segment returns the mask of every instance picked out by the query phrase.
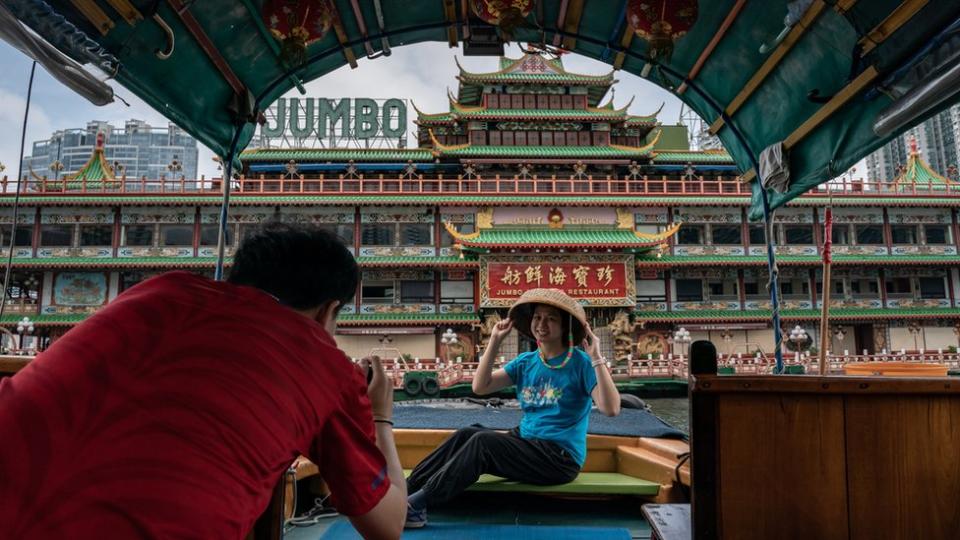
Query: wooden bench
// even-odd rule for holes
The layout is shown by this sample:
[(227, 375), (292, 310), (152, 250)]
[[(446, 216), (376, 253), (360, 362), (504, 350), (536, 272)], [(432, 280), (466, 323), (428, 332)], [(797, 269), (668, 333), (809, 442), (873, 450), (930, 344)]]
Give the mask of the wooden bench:
[[(484, 474), (467, 490), (477, 492), (512, 492), (589, 495), (623, 495), (656, 496), (661, 488), (658, 483), (618, 473), (606, 472), (581, 472), (576, 479), (569, 483), (549, 486), (537, 485), (508, 480), (494, 475)], [(410, 470), (404, 470), (405, 474), (409, 476)]]

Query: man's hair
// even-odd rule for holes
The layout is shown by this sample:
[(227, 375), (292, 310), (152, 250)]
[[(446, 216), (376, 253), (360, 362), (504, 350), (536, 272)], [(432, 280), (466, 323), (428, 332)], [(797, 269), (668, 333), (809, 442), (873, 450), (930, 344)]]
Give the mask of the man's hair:
[(353, 256), (337, 236), (313, 226), (287, 224), (280, 222), (268, 222), (246, 236), (236, 252), (228, 281), (235, 284), (251, 286), (262, 290), (278, 298), (281, 303), (294, 309), (309, 309), (318, 307), (333, 299), (339, 301), (341, 306), (354, 297), (359, 277), (358, 266)]

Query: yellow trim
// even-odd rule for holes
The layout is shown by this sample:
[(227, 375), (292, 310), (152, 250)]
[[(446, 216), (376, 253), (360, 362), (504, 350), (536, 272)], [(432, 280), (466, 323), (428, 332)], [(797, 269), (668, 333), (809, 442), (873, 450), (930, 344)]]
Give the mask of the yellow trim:
[(860, 56), (863, 57), (877, 46), (882, 43), (891, 35), (903, 25), (913, 18), (928, 2), (928, 0), (907, 0), (902, 3), (879, 24), (862, 38), (858, 43), (861, 47), (861, 51)]
[(930, 175), (940, 180), (946, 185), (954, 186), (960, 184), (938, 173), (930, 167), (928, 163), (923, 160), (918, 153), (910, 153), (907, 165), (903, 173), (894, 180), (893, 185), (895, 187), (899, 186), (902, 182), (913, 183), (917, 182), (917, 174), (916, 170), (918, 167), (926, 169)]
[[(652, 113), (647, 115), (628, 115), (627, 121), (631, 121), (631, 118), (649, 118), (656, 119), (659, 115), (665, 105), (665, 102), (662, 102), (660, 107)], [(631, 99), (632, 104), (633, 99)]]
[[(530, 53), (524, 52), (524, 56), (517, 59), (513, 59), (505, 56), (501, 57), (511, 62), (511, 64), (505, 68), (490, 72), (472, 72), (465, 70), (459, 62), (455, 55), (455, 63), (461, 75), (465, 75), (478, 78), (512, 74), (510, 70), (516, 67), (517, 63), (525, 59), (527, 56), (538, 55), (539, 53)], [(558, 70), (546, 61), (545, 62), (557, 75), (568, 75), (580, 77), (601, 78), (612, 78), (615, 70), (612, 70), (605, 74), (601, 75), (591, 75), (580, 73), (574, 73), (567, 71), (564, 67)]]
[(443, 221), (443, 225), (447, 231), (454, 239), (463, 241), (464, 240), (473, 240), (477, 238), (482, 233), (478, 230), (473, 233), (460, 233), (452, 223), (448, 221)]
[(434, 134), (432, 129), (427, 129), (431, 140), (435, 147), (443, 151), (451, 151), (458, 150), (470, 147), (470, 143), (459, 145), (453, 145), (449, 146), (441, 144), (436, 138)]
[(452, 96), (448, 95), (449, 104), (451, 108), (451, 112), (481, 112), (487, 110), (486, 107), (480, 106), (473, 106), (463, 105), (453, 98)]
[(678, 222), (661, 233), (645, 233), (634, 230), (633, 233), (639, 239), (653, 242), (666, 240), (672, 236), (678, 231), (682, 224), (683, 223)]
[(609, 147), (629, 152), (636, 152), (640, 153), (650, 151), (657, 143), (660, 139), (663, 133), (662, 129), (658, 129), (656, 135), (652, 141), (646, 145), (641, 147), (638, 147), (623, 145), (610, 144)]
[(493, 215), (494, 211), (493, 207), (484, 207), (479, 210), (476, 216), (476, 227), (478, 230), (483, 229), (488, 229), (493, 227)]
[[(786, 38), (781, 42), (728, 105), (724, 111), (727, 117), (732, 117), (736, 112), (761, 85), (766, 78), (780, 63), (787, 54), (807, 31), (827, 5), (823, 0), (817, 0), (807, 10), (801, 19), (788, 34)], [(710, 135), (715, 135), (723, 126), (725, 122), (722, 115), (717, 117), (709, 129)]]

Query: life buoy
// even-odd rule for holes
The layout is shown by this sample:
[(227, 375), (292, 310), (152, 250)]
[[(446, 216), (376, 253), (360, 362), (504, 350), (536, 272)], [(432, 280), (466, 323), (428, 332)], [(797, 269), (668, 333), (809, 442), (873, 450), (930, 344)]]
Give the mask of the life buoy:
[(430, 396), (434, 396), (438, 394), (440, 390), (440, 386), (438, 380), (434, 377), (428, 377), (422, 380), (422, 391), (425, 395)]
[(414, 396), (419, 394), (423, 386), (422, 381), (418, 378), (409, 378), (404, 384), (404, 390), (408, 396)]

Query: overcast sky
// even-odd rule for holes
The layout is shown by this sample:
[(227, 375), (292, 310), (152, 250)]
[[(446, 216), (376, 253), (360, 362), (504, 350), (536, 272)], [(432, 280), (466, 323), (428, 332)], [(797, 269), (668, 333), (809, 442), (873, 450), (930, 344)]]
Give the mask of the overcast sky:
[[(447, 111), (446, 88), (456, 91), (454, 55), (467, 70), (478, 72), (497, 70), (497, 59), (492, 57), (464, 57), (459, 48), (452, 49), (441, 43), (423, 43), (395, 48), (391, 56), (370, 61), (361, 59), (356, 70), (346, 66), (306, 85), (308, 96), (330, 98), (355, 97), (411, 99), (423, 112)], [(167, 120), (124, 88), (114, 84), (115, 93), (130, 103), (129, 107), (118, 100), (104, 107), (96, 107), (61, 85), (38, 66), (27, 129), (25, 155), (29, 155), (33, 141), (48, 139), (54, 130), (84, 127), (90, 120), (104, 120), (121, 127), (124, 121), (132, 118), (144, 120), (156, 126), (167, 126)], [(4, 174), (14, 176), (17, 167), (22, 123), (31, 61), (19, 51), (0, 41), (0, 139), (0, 160), (7, 168)], [(666, 103), (659, 117), (663, 123), (677, 123), (682, 103), (666, 91), (631, 74), (620, 71), (616, 76), (620, 83), (615, 86), (615, 105), (621, 108), (632, 96), (636, 97), (630, 109), (632, 114), (649, 114)], [(601, 74), (609, 71), (611, 66), (573, 54), (564, 57), (565, 67), (570, 71), (588, 74)], [(199, 173), (209, 176), (217, 174), (212, 152), (201, 146), (199, 160)], [(516, 58), (521, 54), (516, 44), (507, 48), (507, 55)], [(288, 96), (300, 96), (295, 89)], [(411, 145), (417, 139), (408, 135)]]

